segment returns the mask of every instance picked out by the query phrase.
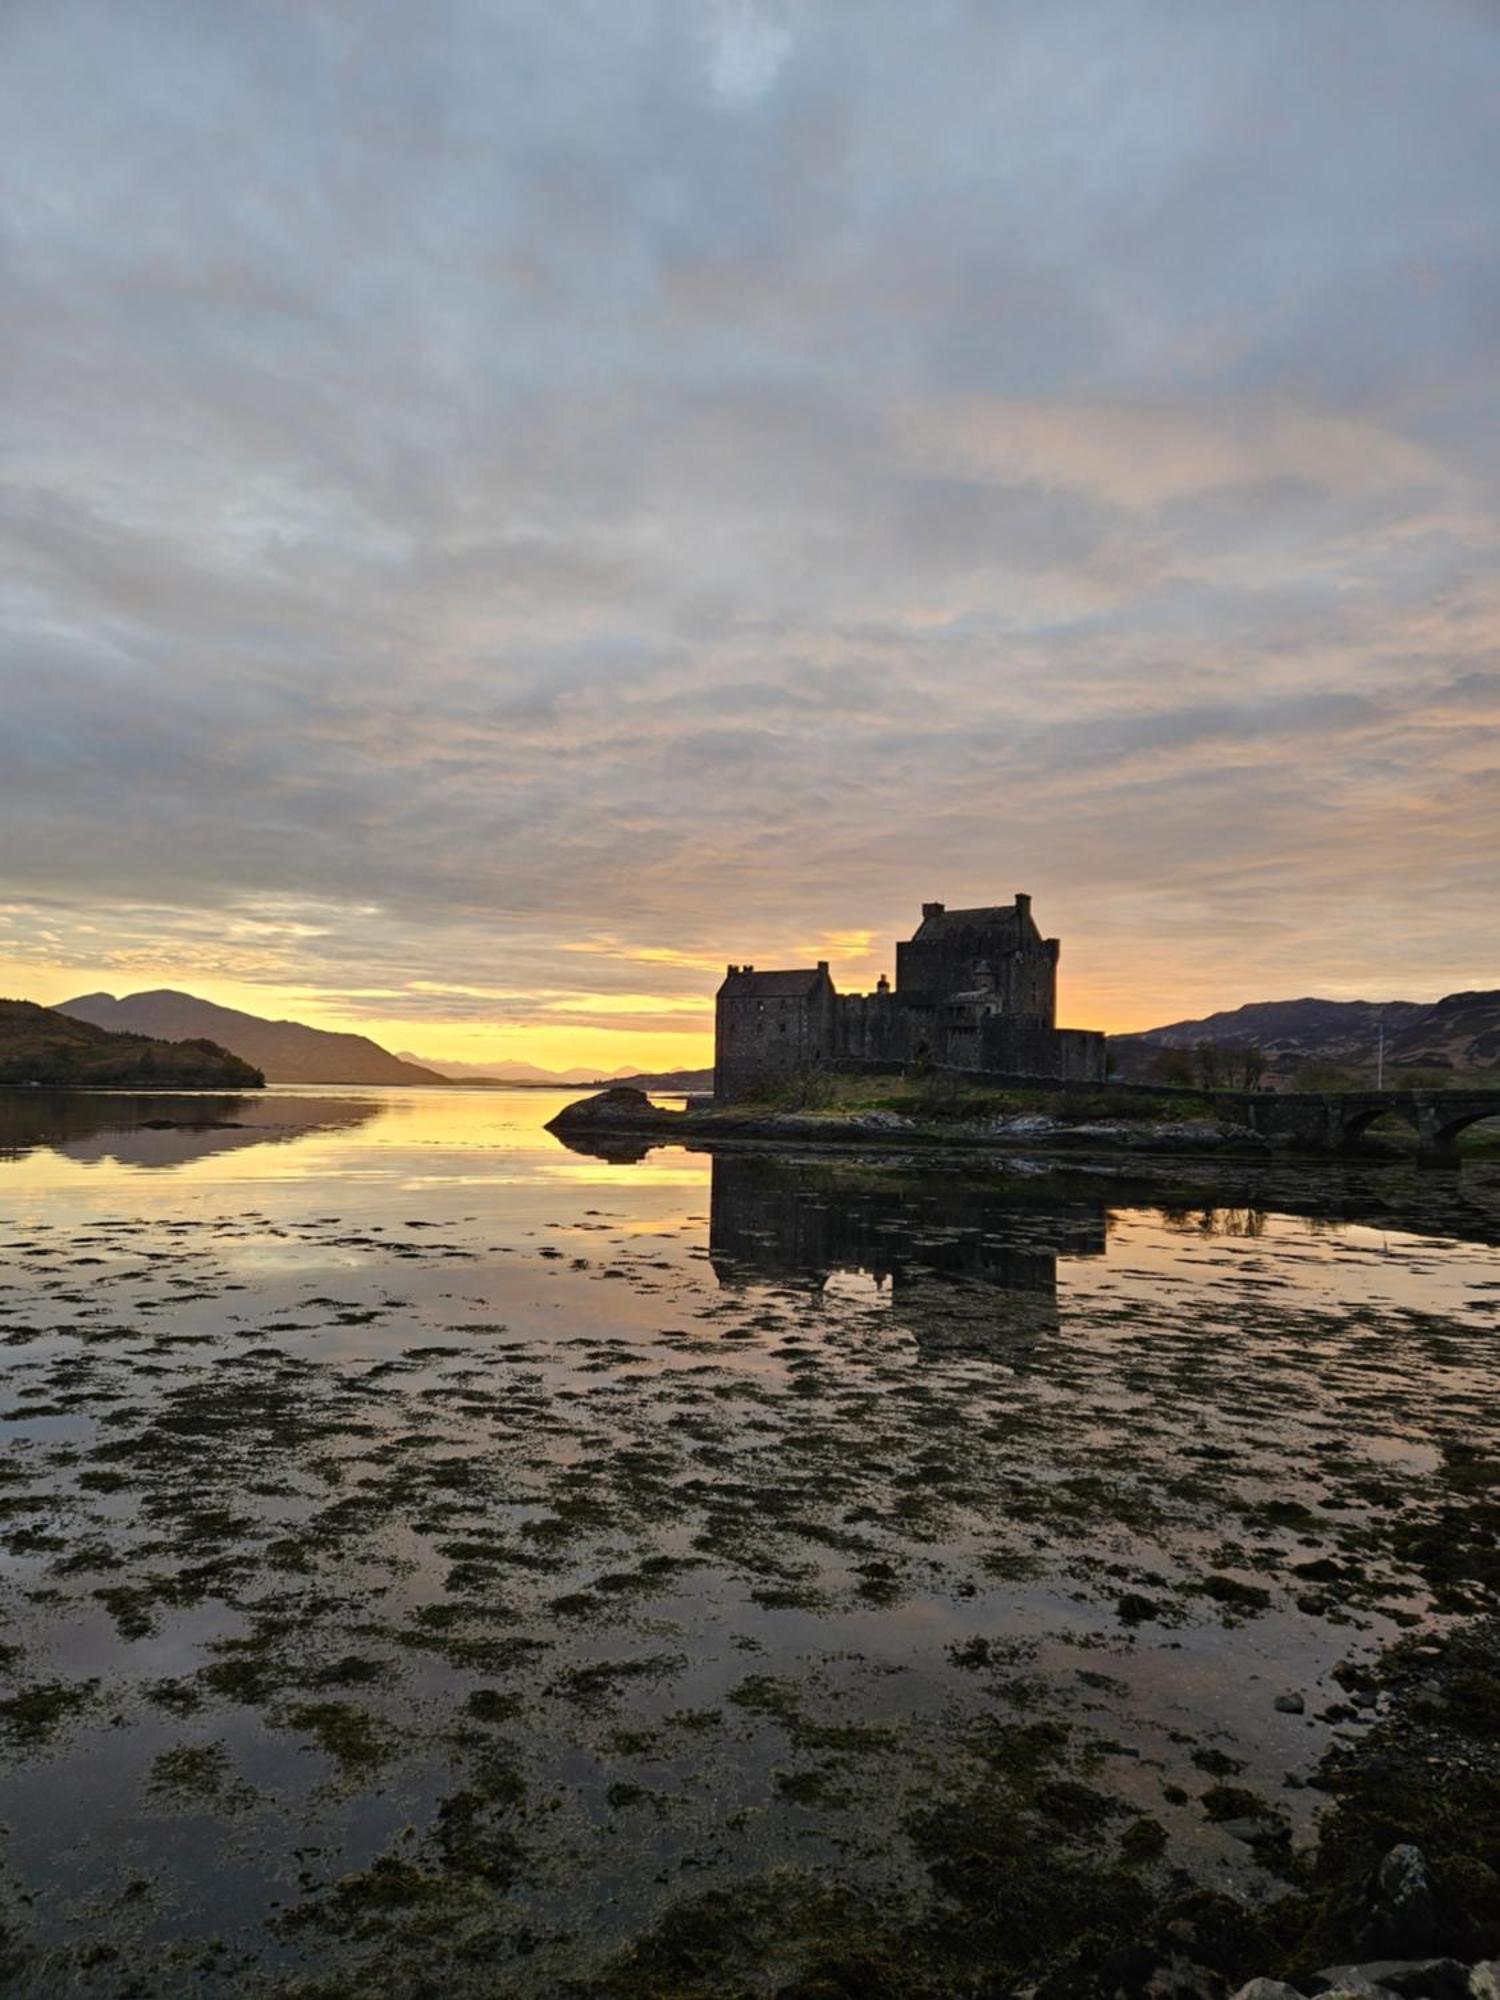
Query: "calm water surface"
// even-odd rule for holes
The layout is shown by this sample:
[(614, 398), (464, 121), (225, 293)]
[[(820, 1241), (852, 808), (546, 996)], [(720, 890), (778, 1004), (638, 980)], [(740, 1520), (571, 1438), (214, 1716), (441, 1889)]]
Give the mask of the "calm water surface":
[(1495, 1442), (1500, 1393), (1500, 1169), (1476, 1167), (1438, 1199), (1409, 1174), (1309, 1177), (1299, 1196), (1153, 1198), (1101, 1174), (659, 1152), (615, 1163), (564, 1150), (541, 1129), (563, 1100), (539, 1093), (319, 1091), (198, 1099), (0, 1093), (0, 1915), (16, 1947), (14, 1991), (218, 1992), (470, 1949), (502, 1992), (551, 1993), (648, 1929), (684, 1897), (792, 1868), (903, 1899), (924, 1893), (923, 1813), (969, 1784), (1004, 1723), (1052, 1721), (1060, 1766), (1124, 1826), (1159, 1826), (1165, 1864), (1256, 1894), (1265, 1860), (1209, 1796), (1229, 1776), (1295, 1843), (1309, 1837), (1320, 1796), (1303, 1784), (1333, 1737), (1365, 1727), (1332, 1671), (1465, 1604), (1429, 1561), (1455, 1464)]

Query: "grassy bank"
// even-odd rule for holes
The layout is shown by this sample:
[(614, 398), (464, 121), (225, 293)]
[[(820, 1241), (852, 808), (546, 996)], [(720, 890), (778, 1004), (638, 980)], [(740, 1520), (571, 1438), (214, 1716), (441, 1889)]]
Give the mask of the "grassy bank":
[(1060, 1090), (1046, 1086), (1002, 1088), (960, 1081), (936, 1072), (926, 1077), (873, 1077), (814, 1072), (779, 1080), (742, 1102), (745, 1110), (823, 1112), (833, 1117), (864, 1112), (890, 1112), (921, 1122), (979, 1123), (999, 1118), (1035, 1115), (1070, 1124), (1115, 1120), (1148, 1123), (1189, 1120), (1212, 1120), (1224, 1115), (1209, 1096), (1173, 1091), (1154, 1092), (1102, 1084), (1095, 1089)]

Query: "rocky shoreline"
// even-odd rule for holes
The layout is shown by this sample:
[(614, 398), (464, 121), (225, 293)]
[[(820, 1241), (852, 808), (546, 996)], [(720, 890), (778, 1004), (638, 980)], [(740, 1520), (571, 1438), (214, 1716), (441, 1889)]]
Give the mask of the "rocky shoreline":
[[(1258, 1910), (1217, 1897), (1164, 1902), (1156, 1922), (1137, 1943), (1081, 1954), (1035, 1989), (1039, 2000), (1500, 2000), (1500, 1617), (1489, 1613), (1452, 1627), (1443, 1638), (1412, 1635), (1369, 1668), (1348, 1675), (1353, 1715), (1368, 1718), (1368, 1729), (1330, 1751), (1312, 1784), (1333, 1799), (1314, 1848), (1277, 1866), (1290, 1892)], [(1490, 1599), (1500, 1575), (1499, 1503), (1485, 1500), (1470, 1528), (1476, 1540), (1450, 1553), (1465, 1572), (1465, 1593)], [(1493, 1488), (1497, 1469), (1486, 1461), (1480, 1472)]]

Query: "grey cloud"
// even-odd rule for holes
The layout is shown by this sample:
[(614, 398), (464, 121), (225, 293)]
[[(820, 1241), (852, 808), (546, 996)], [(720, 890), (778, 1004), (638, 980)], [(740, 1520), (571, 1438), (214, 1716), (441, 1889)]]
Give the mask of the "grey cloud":
[[(1500, 26), (1484, 8), (1306, 0), (1256, 6), (819, 3), (743, 10), (729, 39), (684, 4), (191, 5), (19, 0), (0, 23), (0, 361), (9, 369), (0, 668), (1, 893), (125, 928), (133, 908), (210, 950), (215, 915), (278, 899), (322, 909), (317, 935), (259, 947), (267, 978), (328, 981), (360, 1007), (503, 1019), (547, 993), (690, 990), (685, 978), (563, 948), (598, 935), (725, 955), (896, 922), (919, 893), (983, 894), (1028, 878), (1103, 966), (1179, 892), (1183, 966), (1265, 915), (1266, 981), (1331, 937), (1330, 970), (1351, 978), (1350, 882), (1424, 889), (1409, 948), (1429, 985), (1468, 965), (1473, 847), (1494, 835), (1498, 327), (1490, 205), (1500, 174)], [(418, 992), (437, 946), (514, 1001)]]

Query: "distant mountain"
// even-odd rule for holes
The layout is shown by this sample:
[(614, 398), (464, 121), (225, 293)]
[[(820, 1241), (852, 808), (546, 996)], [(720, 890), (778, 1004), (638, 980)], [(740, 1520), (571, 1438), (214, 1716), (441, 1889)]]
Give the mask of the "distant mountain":
[(320, 1030), (290, 1021), (275, 1021), (217, 1005), (169, 988), (117, 998), (107, 993), (90, 994), (62, 1003), (57, 1011), (105, 1029), (174, 1040), (206, 1036), (262, 1071), (268, 1083), (436, 1084), (445, 1080), (436, 1073), (401, 1060), (365, 1036)]
[(456, 1081), (505, 1082), (569, 1085), (624, 1078), (635, 1074), (628, 1067), (608, 1073), (584, 1067), (576, 1067), (562, 1071), (550, 1071), (520, 1060), (505, 1059), (487, 1063), (473, 1063), (443, 1059), (427, 1059), (408, 1051), (401, 1051), (400, 1060), (427, 1067), (442, 1078)]
[(1434, 1003), (1301, 1000), (1257, 1003), (1108, 1040), (1115, 1073), (1127, 1079), (1149, 1077), (1164, 1050), (1190, 1050), (1203, 1040), (1221, 1047), (1258, 1046), (1268, 1057), (1271, 1077), (1286, 1077), (1307, 1062), (1330, 1063), (1361, 1070), (1374, 1066), (1382, 1023), (1387, 1067), (1448, 1070), (1464, 1075), (1500, 1067), (1500, 994), (1500, 990), (1452, 994)]
[[(683, 1070), (658, 1073), (642, 1073), (627, 1067), (605, 1072), (577, 1066), (563, 1071), (549, 1071), (523, 1061), (508, 1059), (482, 1065), (435, 1059), (429, 1066), (451, 1080), (480, 1085), (485, 1083), (570, 1088), (596, 1084), (627, 1083), (640, 1088), (672, 1092), (706, 1090), (712, 1087), (712, 1069)], [(402, 1052), (402, 1059), (415, 1062), (422, 1060), (409, 1052)]]
[(260, 1088), (264, 1079), (259, 1069), (208, 1039), (164, 1039), (137, 1033), (115, 1033), (62, 1012), (19, 1000), (0, 1000), (0, 1084), (73, 1087), (134, 1086), (143, 1088), (234, 1089)]

